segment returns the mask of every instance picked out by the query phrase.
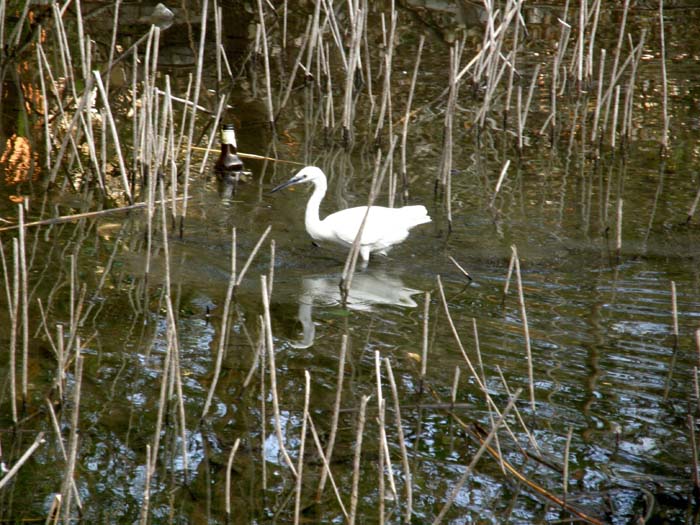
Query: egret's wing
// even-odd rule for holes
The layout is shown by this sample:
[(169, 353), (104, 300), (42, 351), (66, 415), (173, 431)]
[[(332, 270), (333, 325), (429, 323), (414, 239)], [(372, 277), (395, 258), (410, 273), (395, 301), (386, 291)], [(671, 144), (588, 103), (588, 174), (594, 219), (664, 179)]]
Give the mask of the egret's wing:
[[(331, 229), (339, 241), (349, 244), (353, 243), (364, 218), (366, 211), (366, 207), (362, 206), (348, 209), (337, 212), (325, 218), (323, 222)], [(361, 245), (375, 244), (385, 237), (388, 231), (390, 232), (393, 226), (390, 222), (390, 216), (385, 212), (388, 208), (378, 207), (372, 207), (363, 230)]]

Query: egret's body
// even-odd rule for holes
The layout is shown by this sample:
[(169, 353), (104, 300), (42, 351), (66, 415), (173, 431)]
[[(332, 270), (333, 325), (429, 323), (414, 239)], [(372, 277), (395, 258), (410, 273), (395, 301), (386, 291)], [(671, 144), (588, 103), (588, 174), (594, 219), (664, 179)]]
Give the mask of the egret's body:
[[(338, 211), (321, 220), (319, 216), (319, 208), (327, 190), (326, 176), (321, 169), (309, 165), (301, 170), (289, 181), (273, 189), (274, 192), (291, 185), (309, 182), (314, 183), (314, 190), (307, 204), (305, 215), (305, 226), (308, 233), (314, 240), (322, 242), (332, 242), (347, 247), (351, 246), (354, 241), (367, 211), (366, 205)], [(431, 221), (425, 207), (420, 205), (390, 208), (378, 206), (372, 206), (369, 211), (360, 242), (360, 254), (364, 262), (368, 261), (371, 253), (375, 252), (385, 255), (389, 249), (405, 240), (413, 227)]]

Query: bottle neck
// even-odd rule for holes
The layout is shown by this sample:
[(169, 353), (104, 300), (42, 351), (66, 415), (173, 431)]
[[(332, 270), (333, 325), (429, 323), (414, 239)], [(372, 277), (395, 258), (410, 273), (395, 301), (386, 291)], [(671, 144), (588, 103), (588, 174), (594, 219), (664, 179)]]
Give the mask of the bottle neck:
[(233, 146), (235, 152), (237, 148), (236, 139), (234, 130), (222, 130), (221, 137), (221, 141), (222, 145), (227, 144)]

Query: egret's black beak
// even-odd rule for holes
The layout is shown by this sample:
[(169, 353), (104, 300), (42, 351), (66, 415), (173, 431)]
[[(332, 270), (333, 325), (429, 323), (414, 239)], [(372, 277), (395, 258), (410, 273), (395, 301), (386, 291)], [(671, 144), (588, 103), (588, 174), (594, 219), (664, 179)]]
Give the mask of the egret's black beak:
[(270, 194), (274, 193), (287, 187), (303, 182), (306, 179), (302, 176), (295, 176), (286, 182), (279, 185), (268, 192)]

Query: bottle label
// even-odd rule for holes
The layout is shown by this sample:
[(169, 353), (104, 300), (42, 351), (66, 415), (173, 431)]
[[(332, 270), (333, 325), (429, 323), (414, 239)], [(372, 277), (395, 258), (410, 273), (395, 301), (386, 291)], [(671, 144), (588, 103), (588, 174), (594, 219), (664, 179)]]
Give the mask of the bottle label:
[(221, 137), (221, 142), (224, 144), (230, 144), (234, 146), (234, 148), (237, 148), (237, 146), (235, 134), (234, 130), (222, 130)]

